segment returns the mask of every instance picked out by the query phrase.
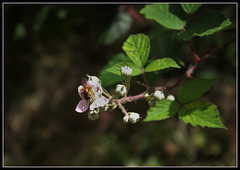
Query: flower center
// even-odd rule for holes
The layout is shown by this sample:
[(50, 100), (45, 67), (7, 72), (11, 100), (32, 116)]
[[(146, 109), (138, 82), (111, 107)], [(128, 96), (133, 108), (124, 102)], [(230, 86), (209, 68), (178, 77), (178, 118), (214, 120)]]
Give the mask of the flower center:
[(95, 94), (93, 90), (93, 87), (89, 85), (86, 85), (86, 87), (82, 87), (81, 90), (81, 94), (80, 92), (81, 97), (87, 100), (90, 100), (92, 102), (94, 99)]

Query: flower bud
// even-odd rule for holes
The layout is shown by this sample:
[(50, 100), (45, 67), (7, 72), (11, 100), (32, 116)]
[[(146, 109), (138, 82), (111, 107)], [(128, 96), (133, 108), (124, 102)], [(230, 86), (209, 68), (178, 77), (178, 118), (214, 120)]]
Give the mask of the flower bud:
[(146, 92), (144, 95), (145, 98), (148, 98), (149, 96), (148, 92), (147, 94)]
[(98, 118), (98, 116), (99, 110), (97, 109), (93, 110), (90, 110), (88, 113), (88, 118), (91, 120), (97, 120)]
[(175, 97), (172, 95), (170, 95), (166, 98), (172, 101), (175, 101)]
[(120, 94), (118, 95), (122, 96), (126, 95), (127, 91), (125, 86), (120, 84), (119, 83), (116, 87), (116, 94)]
[(133, 125), (134, 124), (139, 121), (140, 117), (138, 113), (132, 112), (131, 112), (129, 116), (129, 123), (130, 121)]
[(154, 92), (154, 98), (157, 100), (163, 100), (165, 97), (162, 91), (158, 91), (158, 90)]
[(123, 122), (126, 123), (128, 123), (129, 117), (129, 115), (125, 115), (123, 118)]
[(131, 76), (132, 74), (132, 69), (126, 65), (123, 67), (121, 67), (121, 75), (124, 76)]

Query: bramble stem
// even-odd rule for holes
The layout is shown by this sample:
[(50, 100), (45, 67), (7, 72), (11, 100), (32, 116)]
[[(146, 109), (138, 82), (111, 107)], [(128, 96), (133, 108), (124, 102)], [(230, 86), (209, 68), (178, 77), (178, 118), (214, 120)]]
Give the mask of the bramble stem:
[(116, 101), (116, 102), (118, 106), (125, 115), (128, 115), (127, 111), (125, 109), (119, 101)]

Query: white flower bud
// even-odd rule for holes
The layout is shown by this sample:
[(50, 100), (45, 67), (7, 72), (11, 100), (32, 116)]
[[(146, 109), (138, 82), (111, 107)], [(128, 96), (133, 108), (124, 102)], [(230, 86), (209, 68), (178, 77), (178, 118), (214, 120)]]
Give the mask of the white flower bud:
[(126, 95), (127, 91), (125, 86), (120, 84), (119, 83), (116, 87), (116, 93), (120, 95), (121, 96), (122, 96)]
[(91, 120), (97, 120), (98, 118), (98, 116), (99, 110), (97, 109), (93, 110), (90, 110), (88, 113), (88, 118)]
[(121, 75), (126, 76), (131, 76), (132, 74), (132, 69), (126, 65), (123, 67), (121, 67)]
[(154, 98), (157, 100), (163, 100), (165, 97), (162, 91), (158, 91), (158, 90), (154, 92)]
[(146, 93), (144, 95), (145, 98), (149, 97), (149, 95), (150, 94)]
[(140, 117), (138, 113), (132, 112), (131, 112), (129, 116), (129, 123), (130, 121), (133, 125), (134, 124), (139, 121)]
[(123, 118), (123, 122), (126, 123), (128, 123), (129, 117), (129, 115), (125, 115)]
[(170, 95), (166, 98), (172, 101), (175, 101), (175, 97), (172, 95)]

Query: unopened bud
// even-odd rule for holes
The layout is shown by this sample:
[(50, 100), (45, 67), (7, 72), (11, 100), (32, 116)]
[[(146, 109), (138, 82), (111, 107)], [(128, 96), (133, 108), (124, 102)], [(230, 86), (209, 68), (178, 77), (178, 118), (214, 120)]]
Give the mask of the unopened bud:
[(132, 74), (132, 69), (126, 65), (123, 67), (121, 67), (121, 75), (124, 76), (131, 76)]
[(118, 84), (116, 87), (116, 93), (120, 95), (121, 96), (122, 96), (126, 95), (127, 91), (125, 86), (121, 84)]
[(129, 117), (129, 115), (125, 115), (123, 118), (123, 122), (126, 123), (128, 123)]
[(166, 98), (172, 101), (175, 101), (175, 97), (172, 95), (170, 95)]
[(88, 118), (91, 120), (97, 120), (98, 118), (98, 116), (99, 110), (97, 109), (93, 110), (90, 110), (88, 113)]
[(157, 100), (163, 100), (165, 97), (162, 91), (158, 91), (158, 90), (154, 92), (154, 98)]
[(134, 124), (139, 121), (140, 117), (138, 113), (132, 112), (131, 112), (129, 116), (129, 123), (130, 121), (133, 125)]

